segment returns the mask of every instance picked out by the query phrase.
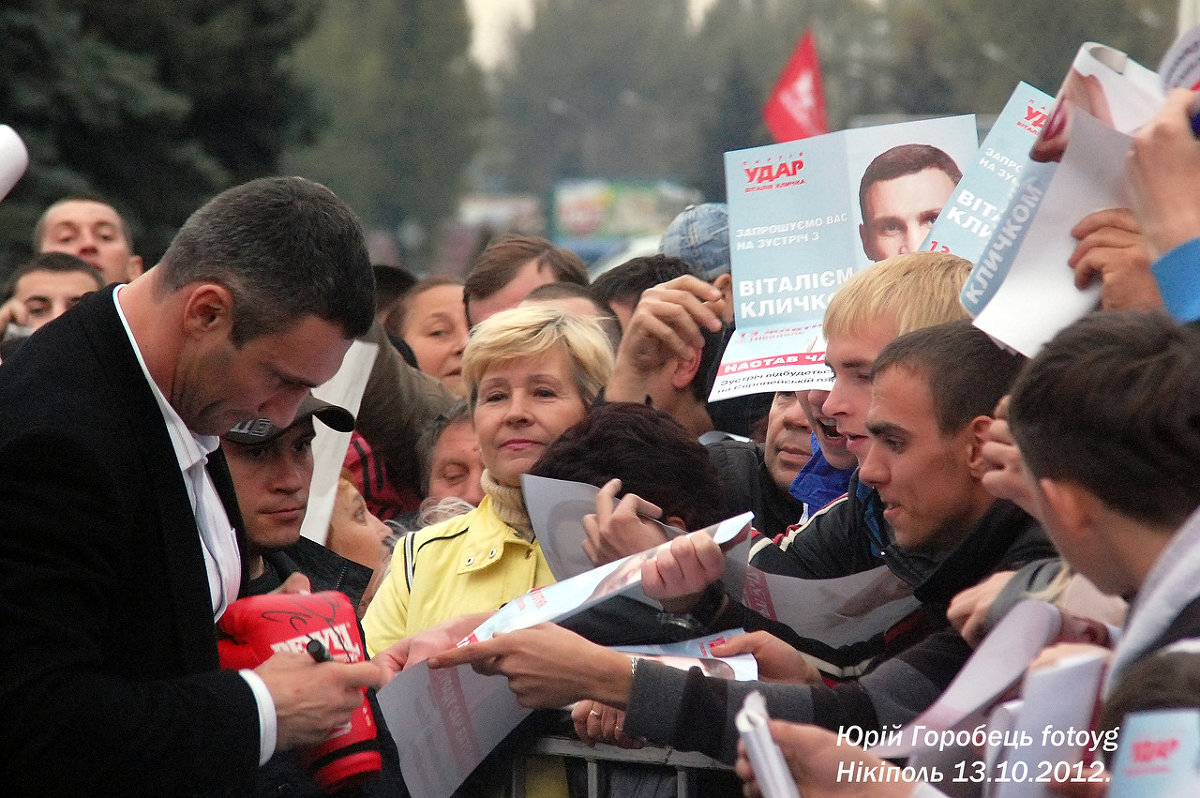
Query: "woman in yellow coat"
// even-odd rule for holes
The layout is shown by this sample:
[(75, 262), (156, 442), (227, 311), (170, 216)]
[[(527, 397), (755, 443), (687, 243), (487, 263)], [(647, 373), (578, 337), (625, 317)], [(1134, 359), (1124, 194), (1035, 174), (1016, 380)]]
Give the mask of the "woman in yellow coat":
[(594, 320), (542, 304), (503, 311), (477, 325), (463, 356), (463, 371), (484, 470), (482, 482), (486, 496), (471, 512), (411, 533), (398, 544), (390, 569), (363, 619), (368, 649), (374, 654), (400, 640), (450, 618), (498, 609), (502, 604), (532, 589), (555, 581), (532, 530), (520, 490), (520, 477), (565, 430), (582, 419), (611, 373), (613, 357), (610, 341)]

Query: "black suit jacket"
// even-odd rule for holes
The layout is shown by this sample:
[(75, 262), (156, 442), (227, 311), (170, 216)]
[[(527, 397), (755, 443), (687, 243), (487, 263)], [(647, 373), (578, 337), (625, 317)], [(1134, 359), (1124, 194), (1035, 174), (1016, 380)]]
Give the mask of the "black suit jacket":
[[(235, 671), (219, 669), (209, 588), (194, 516), (162, 416), (121, 325), (110, 288), (89, 295), (67, 314), (35, 333), (19, 353), (0, 367), (0, 639), (5, 647), (0, 666), (0, 770), (12, 794), (183, 794), (243, 788), (253, 782), (259, 751), (258, 715), (251, 689)], [(218, 451), (208, 467), (240, 537), (242, 531), (228, 471)]]

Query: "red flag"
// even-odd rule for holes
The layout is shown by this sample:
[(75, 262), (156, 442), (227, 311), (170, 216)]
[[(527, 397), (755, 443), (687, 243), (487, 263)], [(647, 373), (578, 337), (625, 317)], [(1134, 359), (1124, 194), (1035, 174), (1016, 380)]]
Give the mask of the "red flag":
[(777, 142), (790, 141), (828, 132), (818, 57), (811, 28), (805, 32), (783, 71), (764, 107), (763, 114), (767, 128)]

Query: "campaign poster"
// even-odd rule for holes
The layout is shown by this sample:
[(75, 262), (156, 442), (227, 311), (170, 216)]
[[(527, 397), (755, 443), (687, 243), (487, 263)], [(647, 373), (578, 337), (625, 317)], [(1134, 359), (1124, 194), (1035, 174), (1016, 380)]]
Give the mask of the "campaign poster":
[[(726, 349), (709, 399), (713, 401), (752, 393), (819, 387), (828, 382), (821, 322), (830, 297), (852, 274), (889, 255), (918, 251), (934, 220), (979, 148), (974, 116), (966, 115), (839, 131), (817, 137), (725, 153), (725, 163), (736, 330)], [(903, 161), (914, 158), (933, 159), (934, 165), (904, 175)]]

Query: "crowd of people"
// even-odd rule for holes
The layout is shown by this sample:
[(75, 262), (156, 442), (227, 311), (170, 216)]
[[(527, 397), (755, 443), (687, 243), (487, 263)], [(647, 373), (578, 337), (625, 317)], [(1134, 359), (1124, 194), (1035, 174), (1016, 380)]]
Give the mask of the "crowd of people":
[[(157, 264), (143, 264), (120, 213), (97, 197), (69, 197), (49, 207), (31, 234), (38, 254), (10, 277), (0, 307), (0, 623), (9, 652), (0, 668), (0, 768), (13, 795), (320, 795), (331, 787), (304, 754), (365, 709), (373, 711), (378, 766), (337, 786), (344, 794), (407, 795), (403, 773), (376, 692), (413, 663), (503, 675), (519, 703), (565, 717), (581, 741), (698, 750), (734, 768), (706, 776), (704, 795), (759, 794), (735, 719), (749, 692), (764, 695), (774, 736), (804, 796), (937, 794), (935, 785), (847, 781), (844, 765), (895, 768), (839, 741), (837, 730), (900, 728), (934, 703), (1009, 609), (1028, 596), (1054, 604), (1066, 620), (1059, 644), (1104, 650), (1106, 724), (1145, 707), (1200, 705), (1176, 660), (1197, 656), (1178, 644), (1200, 636), (1194, 542), (1200, 531), (1200, 384), (1200, 209), (1190, 177), (1200, 175), (1200, 147), (1190, 125), (1194, 93), (1180, 90), (1136, 137), (1128, 167), (1132, 207), (1097, 211), (1074, 226), (1076, 284), (1102, 284), (1101, 308), (1066, 328), (1031, 359), (1007, 351), (972, 324), (958, 297), (972, 264), (919, 245), (962, 173), (936, 148), (895, 148), (871, 166), (861, 188), (863, 248), (874, 262), (839, 287), (823, 317), (828, 379), (820, 387), (709, 401), (719, 362), (734, 329), (727, 208), (718, 202), (687, 207), (665, 233), (660, 254), (628, 260), (592, 281), (578, 256), (537, 236), (501, 235), (483, 250), (464, 277), (414, 277), (371, 263), (353, 210), (326, 188), (303, 178), (262, 178), (220, 193), (189, 217)], [(584, 554), (597, 567), (666, 543), (641, 569), (641, 587), (661, 608), (618, 596), (570, 619), (454, 646), (509, 600), (555, 581), (521, 491), (525, 474), (586, 483), (599, 488), (594, 511), (583, 518)], [(905, 613), (843, 635), (766, 617), (726, 587), (726, 553), (700, 528), (751, 511), (750, 566), (809, 583), (876, 573), (863, 607), (883, 596), (908, 600)], [(362, 656), (337, 658), (285, 647), (253, 667), (223, 667), (218, 620), (250, 596), (306, 597), (326, 590), (347, 595)], [(617, 651), (619, 645), (671, 642), (734, 629), (711, 653), (754, 656), (759, 679), (744, 682)], [(321, 428), (350, 435), (322, 539), (300, 533), (310, 509), (314, 439)], [(356, 339), (376, 346), (357, 412), (315, 398)], [(541, 755), (526, 766), (527, 792), (544, 797), (579, 792), (571, 764)], [(605, 774), (611, 796), (671, 789), (655, 769), (616, 765)], [(461, 787), (460, 795), (503, 794), (503, 772), (521, 749), (503, 746)], [(1068, 585), (1083, 583), (1111, 597), (1101, 618), (1068, 601)], [(1103, 791), (1103, 785), (1058, 784), (1064, 792)]]

